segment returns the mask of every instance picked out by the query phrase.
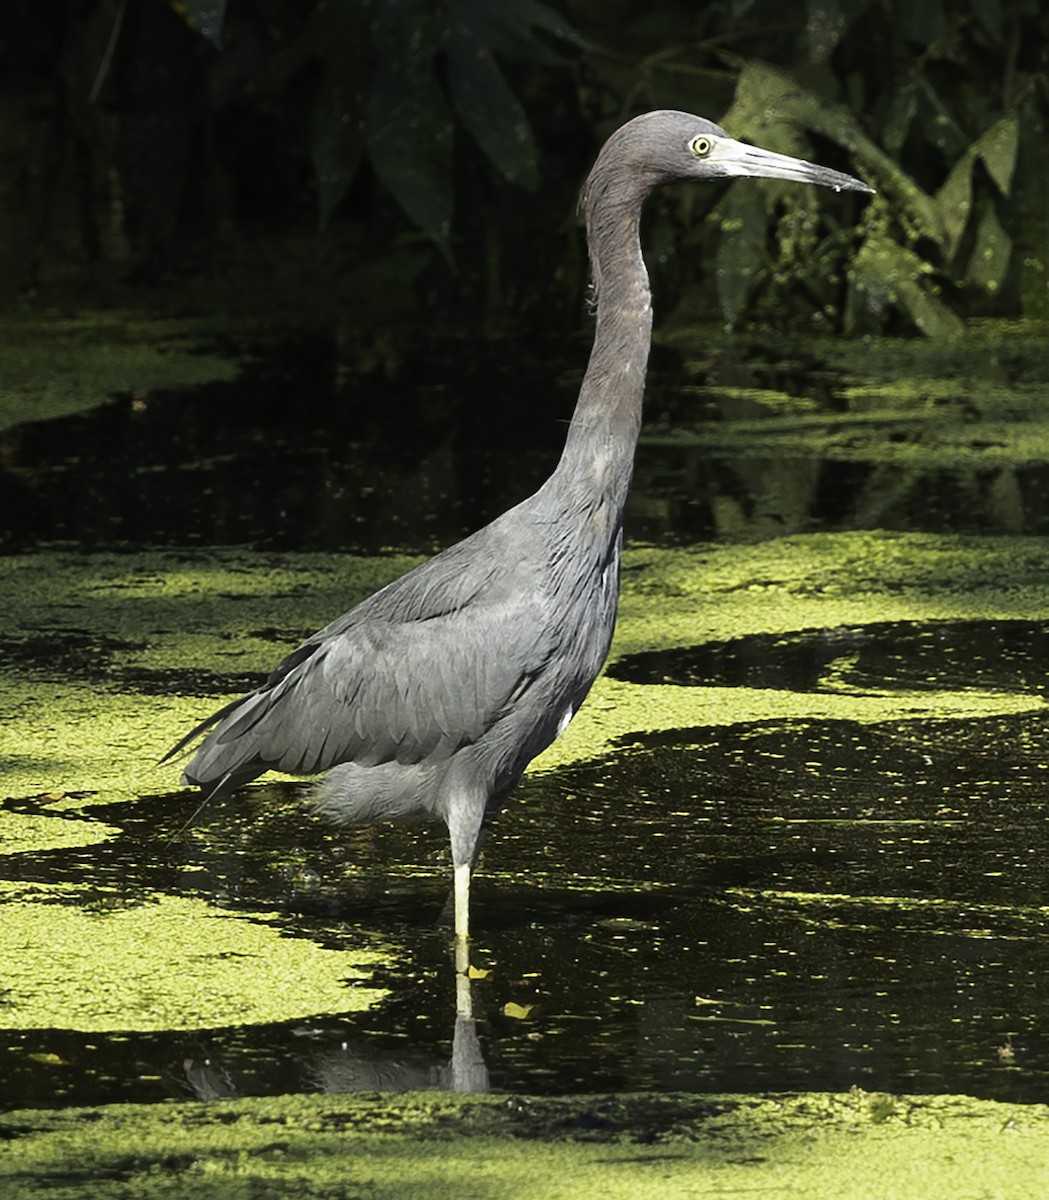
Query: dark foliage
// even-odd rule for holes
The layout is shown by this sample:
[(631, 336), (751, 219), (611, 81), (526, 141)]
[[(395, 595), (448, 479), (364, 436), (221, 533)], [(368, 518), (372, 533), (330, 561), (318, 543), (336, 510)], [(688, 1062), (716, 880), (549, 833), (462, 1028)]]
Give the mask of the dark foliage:
[(268, 255), (299, 265), (284, 286), (318, 292), (317, 263), (360, 324), (398, 319), (460, 327), (553, 327), (573, 324), (587, 281), (574, 215), (576, 191), (601, 140), (624, 118), (647, 107), (678, 107), (718, 119), (735, 135), (862, 174), (879, 190), (874, 202), (857, 204), (770, 182), (678, 191), (654, 203), (646, 236), (658, 297), (682, 321), (717, 314), (730, 325), (772, 311), (812, 324), (863, 329), (915, 327), (930, 335), (952, 334), (969, 314), (1048, 316), (1049, 166), (1044, 127), (1049, 111), (1049, 10), (1035, 0), (720, 0), (707, 4), (605, 0), (49, 0), (4, 8), (7, 41), (0, 135), (9, 168), (2, 203), (8, 296), (50, 298), (115, 280), (156, 286), (206, 277), (243, 280), (250, 289), (275, 276)]

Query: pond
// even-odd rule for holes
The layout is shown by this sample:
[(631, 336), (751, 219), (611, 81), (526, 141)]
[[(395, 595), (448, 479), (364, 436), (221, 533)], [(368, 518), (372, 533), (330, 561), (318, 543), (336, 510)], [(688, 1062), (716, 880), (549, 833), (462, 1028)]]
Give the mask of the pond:
[(1045, 331), (986, 327), (956, 346), (670, 335), (658, 346), (629, 519), (621, 626), (607, 672), (563, 739), (535, 764), (488, 837), (474, 892), (474, 1025), (457, 1024), (444, 911), (449, 877), (443, 829), (381, 826), (333, 830), (310, 814), (308, 782), (268, 778), (229, 801), (202, 806), (156, 758), (198, 718), (258, 680), (284, 649), (414, 562), (528, 494), (555, 461), (583, 357), (493, 344), (467, 356), (446, 346), (416, 346), (411, 361), (362, 363), (322, 336), (252, 344), (232, 373), (221, 355), (214, 375), (117, 388), (108, 403), (13, 414), (0, 434), (1, 590), (5, 611), (2, 725), (0, 1065), (8, 1108), (296, 1091), (454, 1087), (554, 1094), (599, 1090), (964, 1092), (993, 1099), (1044, 1100), (1049, 1082), (1049, 828), (1046, 821), (1047, 506), (1049, 427), (1044, 424)]

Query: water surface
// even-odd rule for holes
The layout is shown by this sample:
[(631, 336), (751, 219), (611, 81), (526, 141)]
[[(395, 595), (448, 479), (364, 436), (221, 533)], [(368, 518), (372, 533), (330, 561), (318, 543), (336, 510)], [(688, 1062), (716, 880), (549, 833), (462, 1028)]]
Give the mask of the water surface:
[[(1006, 577), (981, 600), (999, 611), (962, 616), (963, 603), (901, 593), (895, 616), (884, 615), (896, 582), (861, 616), (871, 579), (857, 580), (849, 621), (781, 628), (775, 588), (757, 554), (737, 598), (769, 623), (727, 638), (706, 629), (713, 596), (696, 600), (693, 637), (660, 634), (658, 615), (673, 593), (652, 591), (649, 644), (610, 663), (609, 679), (638, 689), (694, 689), (698, 700), (676, 727), (653, 731), (642, 718), (606, 752), (531, 774), (490, 835), (474, 893), (476, 1042), (490, 1087), (533, 1093), (616, 1090), (723, 1092), (801, 1089), (959, 1092), (997, 1099), (1044, 1100), (1049, 1087), (1045, 716), (1047, 620), (1010, 603), (1021, 584)], [(115, 396), (93, 410), (0, 433), (3, 545), (30, 555), (50, 546), (127, 552), (130, 574), (144, 545), (186, 547), (198, 564), (213, 544), (265, 550), (426, 551), (452, 540), (528, 493), (555, 462), (578, 374), (576, 365), (514, 364), (500, 345), (472, 364), (435, 356), (397, 374), (350, 369), (324, 340), (258, 349), (237, 382)], [(117, 800), (90, 774), (55, 798), (43, 757), (39, 785), (11, 790), (3, 812), (47, 831), (78, 831), (0, 857), (0, 881), (34, 894), (44, 938), (48, 903), (101, 915), (171, 897), (195, 898), (240, 917), (267, 914), (284, 936), (358, 956), (381, 998), (360, 1010), (197, 1029), (30, 1027), (23, 983), (8, 990), (0, 1066), (10, 1107), (343, 1088), (448, 1086), (456, 1053), (453, 986), (443, 914), (449, 877), (442, 829), (332, 830), (309, 816), (305, 785), (274, 780), (249, 789), (239, 801), (205, 807), (155, 774)], [(958, 553), (957, 534), (1008, 538), (1044, 531), (1047, 458), (1030, 394), (1041, 365), (1036, 341), (930, 359), (905, 346), (901, 366), (876, 344), (863, 362), (839, 345), (725, 339), (711, 355), (670, 340), (659, 351), (629, 520), (631, 536), (661, 546), (768, 542), (785, 534), (870, 528), (936, 536)], [(11, 732), (41, 727), (40, 696), (60, 706), (64, 689), (146, 717), (120, 745), (141, 758), (166, 749), (147, 717), (174, 697), (199, 709), (257, 681), (268, 662), (239, 653), (165, 660), (163, 638), (134, 625), (135, 588), (111, 626), (77, 627), (76, 600), (39, 606), (3, 634)], [(275, 618), (251, 629), (268, 657), (305, 632)], [(906, 717), (850, 716), (847, 702), (907, 696)], [(207, 598), (216, 628), (245, 598), (221, 588)], [(987, 712), (959, 718), (944, 696), (987, 698)], [(463, 380), (459, 394), (420, 382), (437, 374)], [(776, 719), (753, 716), (768, 695), (781, 698)], [(576, 720), (603, 720), (600, 698)], [(511, 401), (495, 411), (491, 380)], [(840, 699), (840, 717), (811, 705)]]

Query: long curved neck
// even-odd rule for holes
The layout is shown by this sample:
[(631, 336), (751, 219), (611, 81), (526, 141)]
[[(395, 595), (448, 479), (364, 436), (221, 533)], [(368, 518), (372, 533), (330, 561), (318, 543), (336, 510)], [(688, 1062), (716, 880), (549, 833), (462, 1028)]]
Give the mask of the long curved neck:
[(600, 160), (588, 182), (586, 197), (587, 231), (597, 301), (595, 339), (564, 449), (555, 477), (622, 506), (630, 480), (640, 423), (652, 323), (649, 282), (639, 245), (639, 219), (647, 188), (627, 171), (603, 168)]

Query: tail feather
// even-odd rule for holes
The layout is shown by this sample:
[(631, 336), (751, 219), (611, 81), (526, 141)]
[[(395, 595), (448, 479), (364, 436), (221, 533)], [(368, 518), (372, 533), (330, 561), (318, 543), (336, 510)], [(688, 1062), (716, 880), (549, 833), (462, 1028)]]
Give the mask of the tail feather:
[[(229, 749), (215, 741), (213, 730), (258, 694), (252, 693), (232, 701), (210, 715), (196, 726), (163, 756), (160, 762), (165, 763), (180, 755), (193, 753), (194, 757), (183, 770), (182, 782), (200, 787), (205, 793), (204, 803), (224, 798), (269, 769), (271, 765), (253, 755), (249, 757), (230, 754)], [(192, 744), (203, 737), (199, 745)]]
[(216, 780), (199, 780), (184, 774), (184, 781), (200, 787), (204, 794), (200, 808), (214, 801), (224, 800), (249, 782), (268, 769), (267, 765), (247, 764), (228, 771)]
[(242, 696), (232, 701), (207, 717), (181, 739), (159, 759), (160, 764), (169, 762), (184, 751), (188, 753), (191, 743), (221, 721), (241, 705), (246, 699)]

